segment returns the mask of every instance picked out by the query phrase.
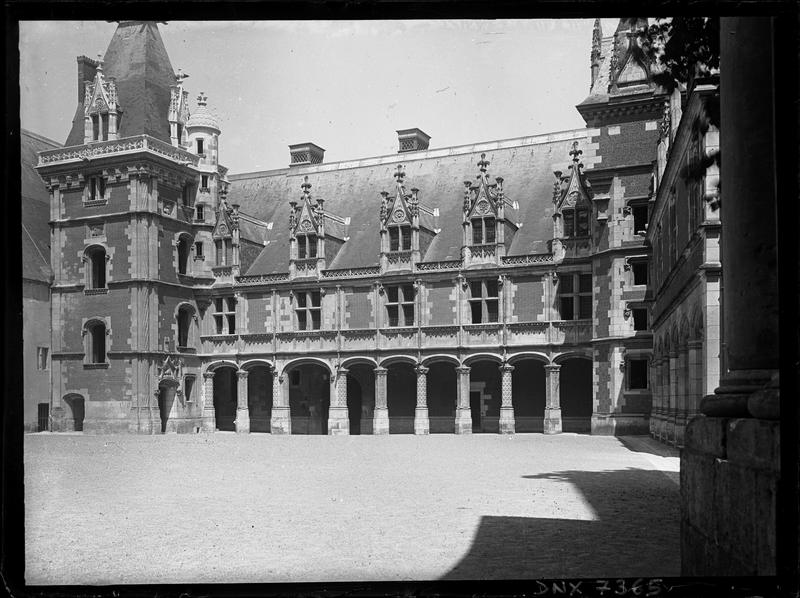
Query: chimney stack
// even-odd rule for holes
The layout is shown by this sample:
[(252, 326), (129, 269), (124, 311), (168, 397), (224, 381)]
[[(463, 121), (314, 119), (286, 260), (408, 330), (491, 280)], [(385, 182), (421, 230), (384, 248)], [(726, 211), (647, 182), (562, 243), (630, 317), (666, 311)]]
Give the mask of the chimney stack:
[(290, 154), (290, 167), (310, 165), (322, 163), (325, 150), (313, 143), (302, 143), (289, 146)]
[(84, 100), (85, 90), (85, 81), (93, 81), (95, 77), (97, 67), (99, 63), (97, 61), (85, 56), (77, 56), (78, 74), (78, 79), (77, 83), (78, 91), (78, 103), (82, 104)]
[(429, 146), (429, 142), (431, 137), (418, 128), (410, 128), (412, 129), (397, 130), (399, 145), (398, 153), (427, 150)]

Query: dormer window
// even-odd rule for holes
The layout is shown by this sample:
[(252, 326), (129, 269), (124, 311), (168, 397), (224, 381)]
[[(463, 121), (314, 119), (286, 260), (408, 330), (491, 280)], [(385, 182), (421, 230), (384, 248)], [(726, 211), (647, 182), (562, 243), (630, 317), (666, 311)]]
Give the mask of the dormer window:
[(407, 224), (403, 225), (391, 226), (389, 228), (390, 246), (390, 251), (407, 251), (411, 250), (411, 226)]
[(204, 153), (204, 139), (200, 138), (196, 140), (197, 154), (199, 155), (203, 155)]
[(297, 242), (297, 247), (298, 259), (315, 258), (317, 257), (317, 236), (313, 234), (302, 234), (296, 236)]
[(101, 114), (94, 114), (91, 116), (92, 128), (92, 141), (104, 141), (108, 140), (109, 130), (109, 117), (108, 113), (103, 113)]
[(216, 259), (216, 266), (231, 265), (233, 261), (232, 244), (231, 239), (215, 239)]
[(575, 209), (564, 209), (562, 213), (564, 224), (564, 238), (589, 236), (589, 209), (580, 207)]
[(472, 234), (472, 239), (473, 245), (491, 244), (496, 242), (496, 219), (492, 216), (484, 216), (486, 217), (471, 218)]

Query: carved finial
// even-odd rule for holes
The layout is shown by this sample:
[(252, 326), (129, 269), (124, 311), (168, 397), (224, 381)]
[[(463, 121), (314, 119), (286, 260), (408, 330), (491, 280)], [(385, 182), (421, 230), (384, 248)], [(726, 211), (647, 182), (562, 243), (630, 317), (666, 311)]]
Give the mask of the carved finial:
[(591, 58), (592, 62), (593, 61), (600, 57), (601, 48), (602, 34), (601, 23), (600, 18), (596, 18), (594, 23), (592, 43)]
[(482, 174), (482, 177), (486, 175), (488, 165), (490, 165), (490, 162), (486, 160), (485, 159), (486, 154), (482, 152), (481, 156), (481, 160), (477, 163)]
[(468, 213), (471, 207), (471, 181), (464, 181), (464, 185), (465, 187), (464, 191), (464, 195), (463, 212)]
[(582, 150), (578, 149), (578, 145), (579, 145), (577, 141), (575, 141), (572, 146), (572, 150), (568, 154), (572, 156), (573, 163), (577, 164), (579, 161), (579, 156), (583, 153)]
[(207, 105), (207, 97), (204, 92), (201, 91), (199, 95), (197, 97), (197, 104), (202, 107)]
[(175, 76), (177, 85), (182, 86), (184, 80), (190, 77), (188, 76), (190, 75), (183, 73), (183, 72), (181, 68), (180, 69), (179, 67), (178, 72)]
[(397, 170), (393, 175), (396, 179), (398, 187), (402, 188), (405, 175), (402, 164), (398, 164)]
[(98, 72), (102, 73), (103, 69), (103, 58), (101, 54), (97, 54), (97, 64), (98, 62), (96, 69)]

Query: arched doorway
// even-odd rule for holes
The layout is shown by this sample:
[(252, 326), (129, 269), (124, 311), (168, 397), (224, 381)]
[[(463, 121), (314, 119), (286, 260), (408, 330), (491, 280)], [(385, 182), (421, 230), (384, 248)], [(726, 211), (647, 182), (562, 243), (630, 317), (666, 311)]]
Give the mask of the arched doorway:
[(515, 427), (515, 432), (543, 432), (543, 419), (546, 403), (546, 383), (544, 365), (543, 361), (532, 358), (519, 359), (513, 363), (514, 369), (512, 373), (512, 404), (514, 409)]
[(85, 402), (84, 397), (78, 394), (72, 394), (65, 396), (64, 403), (69, 407), (69, 416), (65, 424), (65, 429), (71, 429), (74, 431), (83, 431), (85, 415)]
[(499, 369), (500, 363), (492, 360), (482, 360), (469, 361), (470, 373), (470, 409), (472, 420), (472, 433), (489, 432), (499, 433), (499, 420), (501, 401), (501, 373)]
[(585, 358), (567, 358), (561, 364), (559, 385), (560, 391), (560, 401), (562, 420), (562, 430), (566, 432), (591, 433), (591, 417), (593, 410), (592, 360)]
[(177, 382), (173, 381), (163, 380), (159, 383), (158, 392), (158, 405), (161, 424), (160, 430), (163, 435), (168, 431), (176, 431), (175, 425), (169, 425), (174, 406), (177, 387)]
[(330, 373), (326, 367), (316, 363), (303, 363), (290, 367), (286, 372), (289, 382), (289, 394), (292, 434), (327, 434), (327, 426), (330, 403)]
[(455, 433), (455, 412), (457, 401), (457, 380), (455, 368), (455, 363), (443, 361), (438, 361), (424, 364), (429, 368), (427, 375), (427, 401), (429, 420), (429, 433)]
[(416, 375), (412, 364), (404, 362), (387, 364), (387, 402), (390, 434), (414, 434), (414, 419), (416, 403)]
[(237, 407), (237, 390), (238, 386), (237, 381), (236, 369), (231, 366), (222, 366), (214, 370), (213, 388), (214, 388), (213, 396), (216, 419), (216, 428), (220, 431), (235, 431), (235, 422)]
[(372, 434), (373, 428), (373, 419), (375, 399), (375, 380), (374, 365), (361, 363), (348, 365), (347, 401), (350, 435)]
[(271, 414), (273, 402), (272, 392), (273, 374), (270, 368), (266, 365), (255, 365), (248, 368), (248, 406), (250, 422), (250, 432), (270, 432), (271, 426)]

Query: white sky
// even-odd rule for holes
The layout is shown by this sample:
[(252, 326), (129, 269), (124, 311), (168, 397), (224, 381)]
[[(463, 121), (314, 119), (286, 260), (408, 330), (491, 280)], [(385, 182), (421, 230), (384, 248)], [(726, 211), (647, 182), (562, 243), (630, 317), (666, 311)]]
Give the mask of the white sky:
[[(204, 90), (221, 123), (220, 160), (233, 173), (286, 167), (289, 163), (288, 144), (312, 141), (326, 149), (325, 162), (397, 153), (396, 129), (419, 127), (431, 136), (431, 148), (436, 148), (580, 128), (585, 126), (574, 106), (588, 95), (590, 71), (589, 64), (593, 19), (567, 20), (299, 21), (224, 22), (176, 21), (158, 25), (173, 67), (190, 75), (186, 83), (193, 108), (197, 94)], [(68, 135), (77, 100), (76, 56), (104, 54), (117, 25), (112, 22), (37, 21), (20, 23), (20, 102), (22, 127), (63, 143)], [(614, 32), (618, 19), (602, 19), (604, 36)]]

